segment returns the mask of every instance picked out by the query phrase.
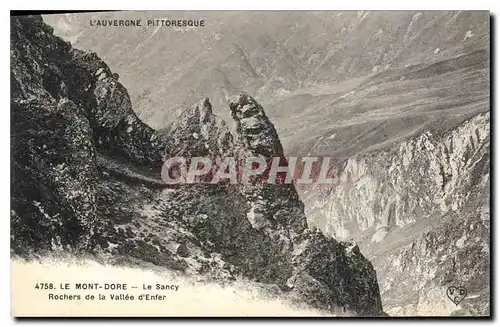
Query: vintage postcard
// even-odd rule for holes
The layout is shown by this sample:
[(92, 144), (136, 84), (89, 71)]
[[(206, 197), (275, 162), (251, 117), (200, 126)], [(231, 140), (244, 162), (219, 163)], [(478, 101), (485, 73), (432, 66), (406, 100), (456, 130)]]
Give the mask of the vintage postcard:
[(41, 14), (12, 12), (10, 26), (11, 200), (10, 223), (11, 255), (11, 312), (14, 317), (380, 317), (490, 317), (490, 12), (480, 11), (114, 11), (104, 12)]

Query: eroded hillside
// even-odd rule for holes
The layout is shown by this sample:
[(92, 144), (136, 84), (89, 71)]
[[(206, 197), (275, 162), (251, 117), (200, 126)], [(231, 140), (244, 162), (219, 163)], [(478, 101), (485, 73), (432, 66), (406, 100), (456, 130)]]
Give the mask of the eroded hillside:
[(206, 98), (184, 110), (177, 123), (162, 135), (141, 121), (133, 111), (127, 89), (119, 82), (119, 78), (96, 54), (80, 51), (53, 34), (53, 30), (38, 15), (11, 18), (11, 116), (12, 120), (11, 243), (12, 255), (29, 258), (65, 251), (78, 255), (93, 255), (109, 263), (153, 264), (180, 273), (221, 282), (239, 277), (260, 283), (292, 301), (337, 314), (375, 316), (383, 314), (375, 270), (354, 242), (340, 242), (308, 227), (302, 204), (293, 184), (273, 185), (257, 181), (242, 185), (222, 184), (213, 185), (193, 184), (169, 188), (160, 184), (159, 173), (164, 155), (206, 155), (212, 153), (239, 153), (244, 156), (266, 154), (280, 157), (285, 155), (276, 130), (260, 104), (246, 94), (230, 96), (227, 106), (237, 127), (235, 135), (231, 134), (224, 123), (214, 115), (210, 102)]

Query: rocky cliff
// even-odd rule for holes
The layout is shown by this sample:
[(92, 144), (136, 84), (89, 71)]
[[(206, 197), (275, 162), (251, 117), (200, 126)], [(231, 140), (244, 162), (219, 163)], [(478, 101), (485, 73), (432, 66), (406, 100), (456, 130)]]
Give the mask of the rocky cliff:
[(229, 107), (237, 128), (235, 135), (214, 115), (208, 98), (185, 110), (177, 121), (160, 134), (142, 122), (133, 111), (129, 96), (119, 79), (96, 54), (79, 51), (53, 34), (53, 30), (37, 16), (13, 17), (11, 23), (11, 168), (11, 243), (13, 256), (31, 256), (61, 250), (77, 254), (90, 253), (111, 263), (141, 264), (147, 262), (179, 272), (223, 281), (239, 276), (275, 287), (284, 296), (331, 312), (358, 315), (383, 315), (375, 270), (353, 241), (340, 242), (308, 227), (302, 204), (295, 189), (287, 184), (267, 185), (256, 182), (245, 185), (219, 184), (215, 185), (197, 184), (167, 188), (159, 177), (163, 157), (175, 155), (218, 155), (230, 153), (283, 155), (283, 149), (275, 129), (261, 106), (252, 98), (244, 94), (229, 99)]
[[(172, 12), (117, 12), (44, 16), (56, 32), (75, 46), (95, 51), (118, 72), (131, 94), (135, 110), (141, 118), (167, 135), (175, 132), (173, 153), (216, 155), (221, 148), (240, 151), (249, 155), (262, 151), (280, 155), (283, 149), (288, 156), (331, 156), (340, 174), (338, 188), (305, 188), (300, 200), (295, 200), (294, 190), (283, 188), (278, 192), (258, 183), (240, 191), (247, 206), (242, 212), (254, 227), (264, 230), (289, 216), (288, 210), (278, 210), (282, 199), (294, 199), (292, 207), (300, 218), (303, 203), (310, 223), (338, 240), (354, 238), (377, 270), (384, 308), (392, 314), (412, 315), (489, 314), (489, 299), (489, 140), (490, 74), (489, 61), (490, 17), (488, 12), (464, 11), (328, 12), (175, 12), (179, 18), (207, 19), (205, 28), (96, 28), (88, 26), (88, 19), (157, 19), (172, 17)], [(469, 289), (469, 297), (456, 307), (446, 296), (446, 287), (459, 284)], [(245, 89), (260, 103), (238, 105), (238, 97), (226, 108), (228, 94)], [(216, 113), (239, 131), (229, 134), (227, 128), (204, 118), (208, 111)], [(209, 96), (214, 107), (200, 104), (185, 111), (186, 104), (197, 101), (203, 96)], [(280, 142), (259, 135), (265, 126), (269, 127), (267, 135), (279, 134)], [(265, 119), (244, 116), (248, 112), (262, 112), (265, 107)], [(302, 218), (294, 220), (299, 230), (303, 224)], [(172, 112), (182, 111), (179, 120)], [(274, 127), (267, 125), (266, 120), (272, 120)], [(193, 133), (184, 133), (186, 125)], [(163, 111), (165, 102), (172, 106)], [(137, 174), (128, 170), (126, 176)]]
[[(43, 16), (56, 29), (56, 33), (80, 48), (95, 51), (116, 69), (129, 89), (137, 114), (153, 127), (162, 128), (175, 117), (172, 111), (179, 110), (205, 96), (209, 96), (216, 109), (226, 105), (225, 94), (243, 90), (253, 96), (263, 105), (277, 127), (285, 148), (290, 149), (305, 140), (297, 127), (317, 125), (322, 128), (306, 129), (308, 135), (323, 131), (322, 121), (326, 123), (319, 111), (371, 75), (415, 65), (432, 64), (486, 47), (488, 43), (489, 15), (487, 11), (258, 11), (249, 13), (240, 11), (216, 11), (152, 12), (128, 11)], [(155, 27), (143, 28), (125, 27), (116, 29), (89, 27), (89, 19), (165, 19), (174, 18), (182, 19), (204, 19), (207, 26), (200, 28), (175, 28)], [(335, 113), (335, 123), (340, 124), (341, 117), (356, 109), (357, 105)], [(401, 100), (406, 91), (389, 100), (405, 106), (411, 102)], [(165, 103), (171, 103), (171, 112), (156, 110)], [(370, 107), (376, 104), (371, 99), (360, 98), (360, 102), (368, 102)], [(219, 114), (225, 118), (230, 116), (222, 109)], [(385, 106), (389, 105), (387, 93), (383, 98)], [(429, 97), (419, 92), (418, 99)]]
[[(337, 187), (312, 196), (306, 196), (307, 213), (312, 222), (337, 239), (352, 238), (359, 240), (361, 248), (374, 263), (378, 273), (382, 292), (388, 312), (396, 314), (474, 314), (487, 315), (489, 311), (489, 265), (490, 219), (489, 215), (490, 161), (490, 113), (485, 112), (466, 120), (458, 128), (445, 132), (431, 127), (416, 136), (386, 149), (369, 152), (352, 157), (345, 161)], [(457, 307), (445, 297), (446, 288), (457, 284), (468, 288), (470, 298)]]

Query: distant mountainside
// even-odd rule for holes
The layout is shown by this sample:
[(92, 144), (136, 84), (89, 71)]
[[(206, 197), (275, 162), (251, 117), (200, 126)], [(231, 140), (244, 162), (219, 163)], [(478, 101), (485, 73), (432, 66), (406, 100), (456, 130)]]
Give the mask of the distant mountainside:
[[(385, 309), (391, 315), (429, 315), (442, 313), (457, 315), (489, 315), (490, 275), (490, 113), (486, 112), (475, 116), (452, 131), (444, 133), (428, 130), (389, 149), (372, 151), (351, 157), (346, 161), (337, 187), (327, 190), (308, 189), (302, 196), (309, 222), (338, 239), (354, 239), (359, 242), (361, 249), (374, 264), (378, 275)], [(460, 285), (467, 288), (470, 297), (458, 307), (443, 295), (448, 286)]]
[[(80, 48), (93, 51), (109, 63), (131, 93), (131, 99), (138, 116), (154, 128), (161, 129), (167, 126), (183, 108), (203, 97), (209, 97), (216, 113), (230, 122), (225, 107), (227, 94), (243, 91), (255, 97), (267, 110), (268, 115), (275, 122), (286, 151), (308, 153), (320, 137), (327, 138), (336, 133), (335, 139), (320, 142), (313, 152), (335, 151), (329, 155), (346, 157), (368, 147), (394, 140), (412, 133), (429, 123), (446, 121), (446, 127), (452, 128), (461, 123), (460, 117), (466, 116), (488, 101), (487, 83), (488, 73), (483, 61), (479, 63), (470, 57), (455, 58), (480, 51), (479, 56), (487, 57), (489, 50), (489, 12), (397, 12), (354, 12), (180, 12), (123, 12), (44, 16), (45, 20), (54, 27), (56, 33)], [(105, 28), (89, 27), (89, 19), (107, 19), (190, 18), (207, 20), (206, 27), (190, 28), (164, 27), (135, 27)], [(351, 137), (375, 126), (382, 131), (357, 138), (354, 145)], [(475, 94), (462, 101), (464, 90)]]

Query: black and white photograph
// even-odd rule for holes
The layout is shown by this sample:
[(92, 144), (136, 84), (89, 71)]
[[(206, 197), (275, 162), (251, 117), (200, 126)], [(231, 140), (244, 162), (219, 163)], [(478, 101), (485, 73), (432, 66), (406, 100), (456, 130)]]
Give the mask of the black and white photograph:
[(490, 11), (387, 11), (286, 11), (116, 11), (44, 13), (10, 12), (10, 222), (11, 314), (15, 317), (301, 317), (360, 318), (491, 317), (491, 261), (490, 196), (491, 20)]

